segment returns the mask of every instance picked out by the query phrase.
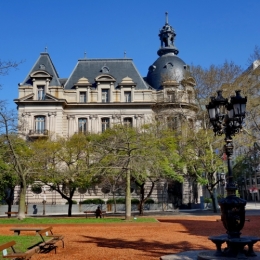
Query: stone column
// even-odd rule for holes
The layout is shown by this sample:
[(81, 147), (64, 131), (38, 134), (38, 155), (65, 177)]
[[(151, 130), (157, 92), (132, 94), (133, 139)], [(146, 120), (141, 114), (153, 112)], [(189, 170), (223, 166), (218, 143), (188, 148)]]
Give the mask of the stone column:
[(97, 123), (97, 115), (90, 115), (89, 118), (90, 123), (89, 130), (91, 133), (96, 133), (97, 131), (97, 126), (98, 128)]
[(48, 113), (49, 119), (49, 126), (48, 128), (49, 134), (54, 134), (56, 131), (56, 126), (55, 128), (56, 123), (55, 125), (56, 121), (55, 118), (57, 114), (56, 112), (50, 112)]
[(69, 137), (73, 135), (75, 132), (74, 126), (75, 120), (75, 115), (69, 115), (67, 116), (68, 122), (68, 135)]
[(22, 115), (22, 119), (23, 117), (21, 124), (22, 122), (22, 126), (23, 130), (26, 134), (29, 133), (30, 130), (34, 130), (32, 126), (31, 113), (29, 112), (23, 112)]
[(135, 115), (136, 122), (136, 126), (137, 128), (141, 126), (143, 122), (142, 121), (143, 117), (144, 119), (144, 115), (138, 114), (140, 115)]

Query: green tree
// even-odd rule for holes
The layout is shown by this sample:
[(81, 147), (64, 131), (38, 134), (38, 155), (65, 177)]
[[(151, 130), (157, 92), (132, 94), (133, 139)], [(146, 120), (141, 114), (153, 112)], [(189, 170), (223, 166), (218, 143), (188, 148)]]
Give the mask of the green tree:
[(128, 221), (131, 217), (131, 180), (134, 180), (141, 188), (148, 180), (153, 183), (147, 197), (141, 197), (140, 213), (142, 214), (143, 210), (143, 205), (152, 192), (155, 182), (163, 178), (169, 177), (181, 180), (181, 178), (178, 172), (176, 172), (176, 165), (178, 165), (178, 156), (175, 151), (175, 145), (172, 134), (165, 136), (167, 132), (161, 133), (162, 138), (160, 139), (151, 125), (147, 125), (140, 129), (133, 128), (118, 124), (109, 129), (100, 136), (97, 144), (97, 148), (102, 156), (99, 165), (100, 172), (102, 173), (108, 170), (111, 171), (121, 172), (125, 175), (126, 199), (126, 210), (125, 217)]
[(19, 196), (18, 219), (22, 219), (25, 218), (25, 200), (27, 185), (27, 181), (33, 173), (33, 166), (32, 168), (33, 160), (33, 153), (31, 149), (30, 144), (23, 139), (18, 137), (23, 133), (19, 134), (19, 127), (17, 130), (17, 122), (16, 118), (13, 113), (2, 109), (0, 112), (0, 129), (3, 134), (3, 138), (1, 139), (2, 143), (7, 149), (6, 154), (8, 158), (6, 163), (9, 163), (11, 166), (13, 171), (17, 174), (19, 187), (20, 187)]
[(213, 208), (214, 212), (217, 212), (217, 208), (215, 202), (214, 190), (216, 186), (221, 180), (217, 178), (217, 172), (221, 169), (222, 172), (224, 165), (223, 165), (221, 148), (223, 145), (223, 138), (216, 138), (212, 130), (206, 128), (195, 131), (191, 128), (189, 134), (185, 137), (184, 142), (181, 153), (182, 158), (185, 163), (188, 172), (190, 176), (193, 176), (196, 181), (206, 187), (209, 193), (213, 203)]
[(94, 153), (91, 144), (91, 138), (82, 134), (77, 134), (67, 139), (61, 137), (54, 141), (48, 140), (40, 140), (33, 143), (33, 149), (35, 153), (35, 170), (39, 173), (35, 176), (35, 180), (40, 181), (49, 186), (51, 190), (57, 191), (63, 199), (67, 200), (68, 206), (68, 216), (72, 215), (73, 196), (77, 188), (84, 188), (90, 186), (95, 180), (92, 173), (91, 166), (95, 160), (93, 156)]

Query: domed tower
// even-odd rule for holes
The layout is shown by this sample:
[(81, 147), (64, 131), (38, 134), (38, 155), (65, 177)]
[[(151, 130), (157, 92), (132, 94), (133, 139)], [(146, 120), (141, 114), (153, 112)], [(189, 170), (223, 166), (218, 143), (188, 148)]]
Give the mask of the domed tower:
[[(190, 76), (189, 66), (185, 64), (185, 62), (177, 56), (179, 52), (174, 43), (174, 41), (176, 34), (172, 27), (168, 22), (168, 13), (166, 13), (166, 17), (165, 24), (159, 32), (159, 36), (161, 44), (160, 48), (157, 52), (159, 58), (150, 66), (146, 79), (148, 83), (154, 90), (153, 94), (155, 102), (152, 108), (156, 117), (161, 123), (166, 124), (168, 128), (171, 128), (185, 136), (188, 134), (188, 129), (191, 128), (196, 129), (197, 125), (196, 117), (198, 109), (196, 102), (194, 88), (196, 84), (194, 79)], [(189, 180), (184, 178), (184, 182), (180, 183), (176, 181), (168, 184), (168, 201), (172, 201), (173, 205), (181, 201), (181, 205), (176, 205), (179, 207), (184, 207), (194, 200), (197, 193), (198, 188), (192, 185)], [(186, 170), (184, 169), (184, 176)]]
[(173, 81), (177, 83), (181, 82), (181, 81), (187, 77), (189, 73), (188, 68), (184, 61), (177, 56), (179, 52), (174, 43), (174, 39), (176, 35), (175, 31), (172, 27), (168, 22), (168, 14), (166, 11), (166, 17), (165, 24), (159, 32), (159, 35), (161, 46), (157, 53), (159, 57), (149, 68), (147, 76), (147, 81), (154, 89), (159, 90), (163, 88), (165, 82)]
[(194, 78), (191, 77), (188, 64), (187, 66), (184, 61), (177, 56), (179, 52), (177, 48), (174, 44), (174, 41), (176, 34), (172, 26), (168, 22), (168, 13), (166, 12), (165, 24), (159, 32), (159, 35), (161, 46), (157, 53), (159, 57), (149, 68), (146, 79), (148, 83), (155, 91), (155, 97), (156, 103), (153, 107), (154, 111), (160, 114), (167, 114), (167, 118), (171, 114), (177, 125), (181, 125), (180, 121), (182, 118), (190, 121), (194, 123), (195, 118), (198, 108), (195, 101), (194, 87), (196, 84)]

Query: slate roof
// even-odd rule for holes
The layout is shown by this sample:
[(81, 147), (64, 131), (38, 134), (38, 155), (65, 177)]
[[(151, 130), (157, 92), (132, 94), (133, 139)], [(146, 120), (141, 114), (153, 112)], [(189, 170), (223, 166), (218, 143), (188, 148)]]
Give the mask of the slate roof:
[(124, 58), (125, 59), (79, 59), (75, 67), (67, 81), (64, 86), (64, 89), (72, 89), (79, 79), (83, 77), (88, 79), (88, 81), (93, 85), (91, 86), (95, 87), (95, 78), (103, 74), (106, 75), (110, 75), (115, 78), (116, 82), (115, 81), (115, 86), (121, 83), (122, 79), (126, 77), (132, 78), (133, 82), (137, 84), (135, 89), (149, 89), (150, 87), (144, 80), (139, 73), (134, 64), (132, 59), (128, 59)]
[(59, 86), (61, 85), (59, 79), (58, 79), (59, 77), (57, 72), (50, 57), (48, 53), (40, 53), (40, 55), (36, 62), (23, 82), (23, 85), (33, 85), (30, 76), (33, 72), (38, 71), (40, 70), (45, 71), (51, 75), (52, 75), (52, 79), (49, 84), (49, 86)]

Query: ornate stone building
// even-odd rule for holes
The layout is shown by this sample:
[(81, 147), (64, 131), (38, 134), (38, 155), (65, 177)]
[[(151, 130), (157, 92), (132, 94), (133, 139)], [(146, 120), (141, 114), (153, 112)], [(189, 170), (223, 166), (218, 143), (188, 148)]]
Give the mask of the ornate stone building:
[[(24, 131), (30, 140), (42, 137), (54, 138), (58, 136), (70, 136), (78, 132), (101, 132), (117, 123), (122, 122), (137, 127), (157, 116), (168, 120), (169, 125), (177, 127), (183, 118), (194, 124), (197, 110), (194, 93), (195, 80), (189, 75), (189, 67), (177, 56), (179, 52), (174, 44), (176, 34), (173, 28), (168, 24), (168, 16), (166, 12), (166, 21), (159, 33), (161, 46), (157, 53), (160, 57), (149, 67), (147, 77), (142, 77), (135, 66), (132, 59), (125, 58), (121, 59), (79, 59), (68, 78), (60, 78), (50, 56), (47, 52), (41, 54), (23, 82), (19, 84), (19, 97), (13, 101), (17, 104), (19, 116), (26, 122)], [(191, 188), (189, 182), (184, 182), (182, 192), (182, 201), (186, 203), (190, 202)]]

